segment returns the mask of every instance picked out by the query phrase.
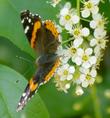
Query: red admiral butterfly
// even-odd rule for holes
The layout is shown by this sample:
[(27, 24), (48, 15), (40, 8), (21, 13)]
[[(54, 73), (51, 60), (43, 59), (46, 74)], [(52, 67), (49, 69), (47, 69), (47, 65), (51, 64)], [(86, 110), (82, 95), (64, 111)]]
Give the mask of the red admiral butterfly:
[(37, 65), (38, 65), (37, 71), (33, 77), (30, 80), (25, 89), (23, 94), (22, 95), (17, 107), (17, 111), (22, 110), (26, 104), (29, 99), (34, 95), (39, 86), (45, 83), (50, 80), (50, 79), (53, 75), (58, 66), (59, 66), (60, 62), (59, 58), (56, 53), (59, 43), (59, 33), (57, 30), (57, 29), (54, 24), (51, 20), (41, 21), (41, 20), (40, 16), (36, 14), (37, 15), (31, 14), (29, 10), (24, 10), (26, 11), (21, 12), (21, 21), (23, 25), (24, 31), (30, 44), (33, 49), (35, 49), (39, 55), (39, 57), (37, 61)]

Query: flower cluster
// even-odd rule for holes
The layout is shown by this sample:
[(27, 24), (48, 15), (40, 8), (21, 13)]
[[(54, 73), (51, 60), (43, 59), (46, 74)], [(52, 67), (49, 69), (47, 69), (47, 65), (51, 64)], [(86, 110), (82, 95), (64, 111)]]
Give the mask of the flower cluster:
[[(78, 15), (79, 11), (75, 9), (71, 8), (71, 3), (67, 2), (61, 10), (58, 16), (60, 25), (63, 31), (63, 29), (67, 31), (67, 34), (69, 38), (65, 41), (67, 43), (63, 43), (63, 41), (62, 42), (63, 45), (59, 47), (58, 52), (57, 52), (60, 57), (61, 63), (60, 67), (57, 70), (55, 74), (55, 80), (56, 86), (58, 90), (62, 90), (66, 93), (70, 87), (73, 83), (76, 87), (76, 94), (78, 95), (82, 95), (84, 91), (83, 92), (83, 88), (86, 88), (94, 84), (96, 76), (97, 76), (97, 68), (101, 60), (103, 53), (104, 48), (105, 50), (106, 44), (106, 30), (105, 28), (106, 20), (103, 15), (102, 16), (99, 12), (99, 8), (98, 6), (100, 2), (100, 0), (89, 0), (83, 2), (83, 7), (80, 12), (80, 16)], [(82, 20), (86, 22), (86, 27), (81, 24)]]

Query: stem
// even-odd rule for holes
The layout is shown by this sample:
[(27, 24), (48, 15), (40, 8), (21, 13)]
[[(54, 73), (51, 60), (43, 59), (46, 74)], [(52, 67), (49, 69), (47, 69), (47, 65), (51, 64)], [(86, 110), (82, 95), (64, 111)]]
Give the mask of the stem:
[(102, 118), (101, 112), (100, 109), (101, 108), (100, 105), (99, 100), (97, 96), (97, 91), (95, 85), (91, 87), (91, 94), (93, 101), (93, 106), (94, 104), (93, 108), (94, 106), (95, 118)]
[(88, 22), (90, 22), (90, 20), (82, 18), (79, 18), (82, 20)]
[(61, 45), (62, 45), (69, 42), (73, 40), (73, 38), (68, 39), (70, 40), (63, 41)]
[[(77, 14), (79, 17), (80, 19), (80, 0), (77, 0)], [(79, 20), (78, 26), (80, 26), (80, 22)]]

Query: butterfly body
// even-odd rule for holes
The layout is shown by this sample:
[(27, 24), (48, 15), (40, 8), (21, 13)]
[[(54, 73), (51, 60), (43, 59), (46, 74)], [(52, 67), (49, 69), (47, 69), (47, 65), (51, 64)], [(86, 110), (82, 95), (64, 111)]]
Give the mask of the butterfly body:
[(21, 21), (23, 25), (24, 31), (29, 42), (32, 48), (36, 51), (39, 56), (36, 63), (37, 65), (37, 70), (36, 72), (30, 80), (27, 85), (25, 89), (23, 94), (22, 95), (17, 107), (17, 111), (23, 109), (27, 102), (35, 93), (38, 89), (40, 85), (44, 84), (50, 80), (50, 79), (53, 75), (60, 63), (60, 61), (58, 56), (56, 53), (59, 43), (59, 37), (58, 39), (59, 34), (53, 22), (49, 20), (45, 21), (42, 22), (40, 17), (38, 16), (40, 15), (35, 15), (29, 12), (31, 11), (27, 10), (21, 13)]

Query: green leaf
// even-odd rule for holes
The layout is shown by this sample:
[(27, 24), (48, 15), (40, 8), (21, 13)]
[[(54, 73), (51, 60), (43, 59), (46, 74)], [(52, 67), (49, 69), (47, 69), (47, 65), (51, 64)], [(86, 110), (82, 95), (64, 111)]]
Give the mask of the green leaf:
[(0, 38), (0, 63), (4, 65), (6, 65), (10, 67), (18, 72), (24, 76), (26, 77), (24, 78), (30, 79), (35, 72), (36, 68), (36, 65), (34, 64), (35, 60), (34, 58), (25, 52), (20, 50), (20, 49), (9, 40), (7, 38), (1, 37)]
[(21, 49), (26, 52), (30, 54), (31, 56), (35, 56), (34, 52), (33, 51), (30, 47), (28, 42), (25, 36), (21, 22), (20, 16), (20, 12), (26, 9), (28, 9), (33, 13), (37, 13), (43, 17), (42, 20), (47, 19), (53, 19), (57, 16), (54, 15), (58, 12), (55, 11), (58, 9), (55, 9), (45, 2), (48, 0), (32, 0), (34, 1), (28, 0), (0, 0), (0, 36), (6, 37), (7, 38), (11, 41)]
[(0, 66), (0, 118), (45, 118), (43, 117), (47, 118), (49, 117), (48, 112), (46, 109), (46, 108), (38, 94), (36, 94), (26, 106), (21, 112), (16, 112), (16, 108), (20, 97), (22, 93), (24, 88), (25, 88), (27, 82), (26, 82), (25, 78), (18, 73), (11, 69), (11, 68), (1, 65)]

